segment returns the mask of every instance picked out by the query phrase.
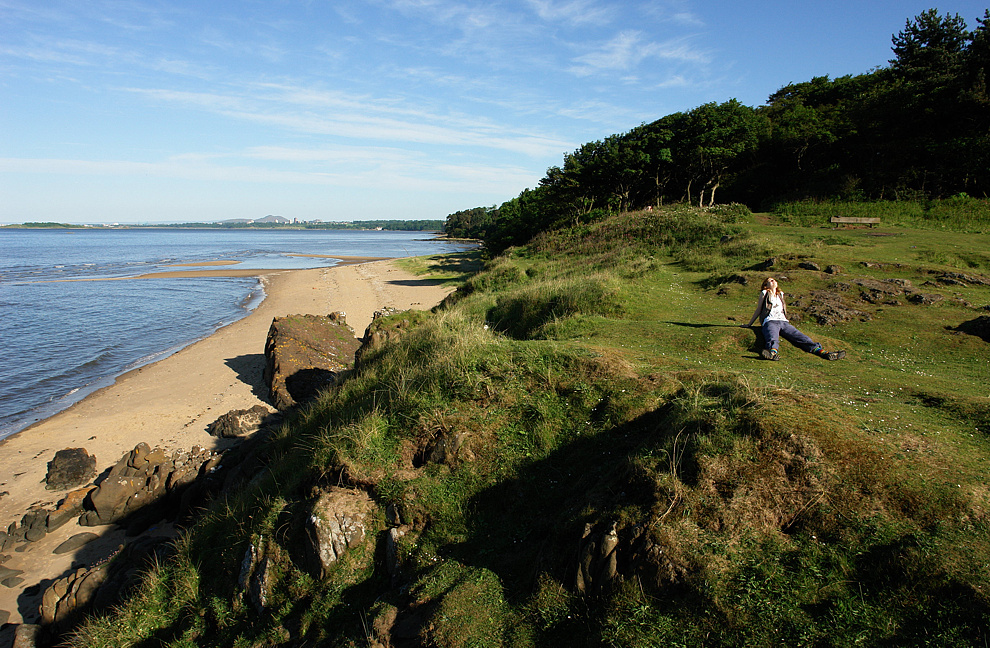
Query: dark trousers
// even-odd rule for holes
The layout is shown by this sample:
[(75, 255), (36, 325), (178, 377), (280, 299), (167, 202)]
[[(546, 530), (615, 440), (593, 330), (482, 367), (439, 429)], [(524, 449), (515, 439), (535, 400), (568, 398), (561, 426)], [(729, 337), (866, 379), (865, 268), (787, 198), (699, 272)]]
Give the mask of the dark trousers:
[(779, 338), (782, 337), (795, 346), (807, 352), (811, 352), (820, 346), (810, 338), (788, 322), (777, 320), (768, 320), (762, 326), (762, 330), (764, 337), (765, 345), (767, 349), (779, 349)]

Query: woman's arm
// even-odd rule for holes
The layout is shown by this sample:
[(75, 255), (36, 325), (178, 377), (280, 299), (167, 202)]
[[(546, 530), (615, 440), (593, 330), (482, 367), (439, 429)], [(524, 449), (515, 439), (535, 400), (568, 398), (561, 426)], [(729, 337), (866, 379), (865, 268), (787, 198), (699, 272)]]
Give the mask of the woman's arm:
[(757, 319), (761, 313), (764, 299), (764, 293), (765, 292), (761, 291), (760, 296), (757, 301), (756, 308), (752, 316), (750, 321), (746, 324), (741, 326), (746, 327), (750, 327)]

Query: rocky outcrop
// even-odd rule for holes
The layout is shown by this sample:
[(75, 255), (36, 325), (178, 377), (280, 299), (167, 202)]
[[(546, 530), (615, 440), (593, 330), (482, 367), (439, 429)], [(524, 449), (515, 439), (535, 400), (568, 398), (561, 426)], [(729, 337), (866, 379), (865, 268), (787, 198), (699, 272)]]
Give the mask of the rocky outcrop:
[(250, 436), (263, 427), (277, 424), (282, 418), (263, 405), (258, 404), (249, 409), (233, 410), (221, 416), (207, 427), (207, 431), (214, 436), (222, 438), (240, 438)]
[[(99, 481), (97, 486), (70, 493), (57, 510), (63, 518), (71, 511), (80, 511), (79, 524), (84, 526), (116, 523), (126, 526), (128, 535), (137, 535), (160, 519), (185, 520), (214, 493), (238, 486), (257, 474), (261, 466), (259, 436), (221, 453), (195, 447), (190, 451), (177, 451), (168, 456), (159, 448), (152, 449), (143, 442), (124, 455)], [(56, 632), (62, 632), (91, 610), (102, 610), (121, 601), (151, 560), (161, 560), (167, 552), (169, 539), (165, 537), (143, 535), (120, 546), (110, 561), (90, 567), (81, 567), (52, 583), (44, 592), (40, 611), (42, 624)], [(75, 535), (56, 547), (54, 554), (71, 552), (96, 539), (96, 534), (83, 532)], [(21, 523), (21, 530), (37, 527), (31, 516), (42, 519), (40, 512), (30, 510)], [(46, 512), (48, 521), (56, 512)], [(7, 577), (18, 576), (11, 570)]]
[(87, 483), (96, 476), (96, 457), (91, 455), (83, 448), (71, 448), (58, 451), (49, 463), (46, 478), (46, 490), (64, 490), (80, 486)]
[(792, 301), (788, 309), (788, 315), (793, 321), (798, 319), (796, 311), (802, 311), (816, 320), (821, 325), (831, 325), (856, 319), (867, 321), (872, 318), (869, 314), (846, 303), (839, 294), (827, 291), (812, 291), (808, 297), (801, 297)]
[(252, 605), (258, 612), (262, 612), (269, 604), (271, 589), (272, 585), (275, 580), (277, 566), (282, 559), (282, 550), (276, 543), (268, 542), (266, 538), (262, 537), (251, 543), (248, 548), (243, 559), (238, 579), (238, 584)]
[(582, 594), (587, 594), (599, 591), (610, 583), (618, 574), (618, 554), (619, 538), (616, 525), (614, 521), (608, 528), (597, 529), (590, 523), (586, 524), (579, 549), (578, 562), (575, 579), (575, 589)]
[(360, 344), (347, 324), (342, 313), (334, 313), (326, 316), (296, 315), (274, 319), (270, 327), (265, 347), (266, 364), (264, 379), (269, 388), (271, 403), (279, 410), (285, 410), (313, 398), (322, 390), (338, 381), (342, 374), (353, 366), (354, 356)]
[[(160, 448), (152, 449), (143, 442), (124, 455), (94, 483), (71, 491), (53, 508), (49, 505), (35, 505), (26, 511), (19, 522), (13, 522), (0, 532), (0, 551), (13, 550), (18, 543), (35, 542), (51, 532), (76, 519), (81, 526), (98, 526), (114, 523), (126, 525), (129, 534), (136, 535), (160, 519), (181, 520), (212, 493), (251, 479), (261, 467), (259, 460), (260, 442), (267, 435), (257, 433), (281, 419), (262, 405), (250, 410), (236, 410), (222, 417), (214, 425), (223, 436), (235, 436), (243, 440), (221, 453), (195, 447), (190, 451), (178, 450), (168, 455)], [(82, 449), (72, 453), (76, 465), (88, 465), (96, 460)], [(49, 465), (49, 475), (61, 473), (57, 465), (67, 454), (60, 451)], [(56, 478), (47, 482), (64, 485), (77, 480)]]
[(437, 433), (434, 437), (414, 459), (414, 466), (419, 466), (428, 463), (437, 463), (452, 466), (461, 461), (471, 461), (475, 459), (474, 453), (466, 443), (470, 436), (468, 432), (444, 429)]
[(162, 561), (171, 549), (168, 539), (163, 537), (145, 537), (122, 546), (110, 561), (88, 568), (79, 568), (51, 584), (44, 592), (40, 609), (42, 625), (58, 631), (70, 626), (85, 613), (103, 610), (122, 601), (131, 589), (139, 583), (142, 572), (156, 562)]
[(138, 533), (158, 519), (180, 515), (190, 503), (188, 488), (198, 479), (218, 467), (221, 458), (220, 454), (197, 447), (190, 452), (177, 451), (168, 457), (161, 448), (152, 449), (142, 442), (117, 462), (89, 495), (85, 503), (86, 511), (78, 522), (84, 526), (96, 526), (120, 522), (128, 518), (130, 533)]
[[(402, 311), (389, 307), (373, 312), (372, 321), (365, 330), (361, 345), (355, 356), (355, 365), (359, 366), (367, 353), (375, 350), (388, 341), (400, 338), (407, 329), (412, 325), (414, 318), (422, 315), (423, 311)], [(405, 312), (409, 317), (387, 319), (389, 316)]]
[(930, 273), (933, 277), (936, 283), (947, 286), (959, 286), (964, 287), (974, 285), (990, 286), (990, 278), (979, 275), (964, 273), (940, 271), (934, 271)]
[(349, 550), (363, 543), (368, 535), (369, 517), (375, 506), (370, 496), (364, 491), (333, 487), (321, 493), (313, 503), (306, 524), (306, 555), (310, 573), (316, 578), (323, 578), (332, 564), (338, 560)]

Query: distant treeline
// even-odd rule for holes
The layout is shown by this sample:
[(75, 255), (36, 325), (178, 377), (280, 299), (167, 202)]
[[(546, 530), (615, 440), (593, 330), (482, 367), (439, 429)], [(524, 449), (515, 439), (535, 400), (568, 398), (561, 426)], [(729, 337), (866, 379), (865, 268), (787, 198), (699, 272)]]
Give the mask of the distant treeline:
[(28, 222), (21, 224), (14, 224), (1, 226), (7, 228), (20, 229), (24, 228), (31, 229), (57, 229), (76, 228), (83, 227), (80, 225), (74, 225), (65, 223), (51, 222)]
[(289, 223), (263, 222), (231, 222), (209, 223), (197, 222), (150, 226), (144, 225), (128, 225), (128, 227), (159, 227), (182, 228), (237, 229), (309, 229), (332, 230), (357, 229), (362, 230), (377, 229), (397, 231), (443, 231), (446, 221), (433, 219), (435, 220), (417, 220), (401, 221), (395, 220), (354, 221), (345, 223), (329, 222), (311, 222)]
[(445, 220), (418, 220), (400, 221), (378, 220), (376, 221), (354, 221), (350, 223), (330, 223), (318, 224), (308, 223), (304, 226), (309, 229), (375, 229), (380, 227), (384, 230), (409, 231), (443, 231), (445, 227)]
[(882, 200), (921, 200), (962, 194), (986, 196), (990, 190), (990, 10), (986, 10), (972, 32), (959, 14), (942, 16), (933, 8), (906, 22), (905, 29), (892, 38), (894, 57), (887, 66), (864, 74), (831, 79), (826, 76), (785, 86), (770, 96), (766, 105), (752, 109), (735, 100), (705, 104), (585, 145), (564, 156), (563, 165), (551, 167), (535, 189), (525, 189), (519, 196), (498, 206), (463, 210), (447, 216), (446, 229), (449, 236), (481, 238), (495, 251), (527, 241), (540, 231), (599, 219), (610, 213), (678, 201), (710, 206), (718, 201), (746, 203), (750, 208), (767, 210), (776, 202), (807, 199)]

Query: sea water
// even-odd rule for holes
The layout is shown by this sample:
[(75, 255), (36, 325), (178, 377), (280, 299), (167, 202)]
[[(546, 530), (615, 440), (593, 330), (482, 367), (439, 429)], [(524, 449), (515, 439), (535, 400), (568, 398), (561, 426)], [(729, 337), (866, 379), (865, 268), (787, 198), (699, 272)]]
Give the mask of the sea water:
[(431, 233), (351, 230), (292, 230), (94, 229), (60, 230), (0, 229), (0, 424), (0, 440), (71, 405), (110, 383), (123, 373), (162, 358), (249, 314), (265, 298), (260, 281), (253, 277), (133, 278), (142, 275), (195, 268), (175, 265), (225, 263), (224, 268), (272, 270), (332, 267), (340, 260), (316, 255), (371, 257), (404, 257), (466, 250), (470, 246), (431, 240)]

